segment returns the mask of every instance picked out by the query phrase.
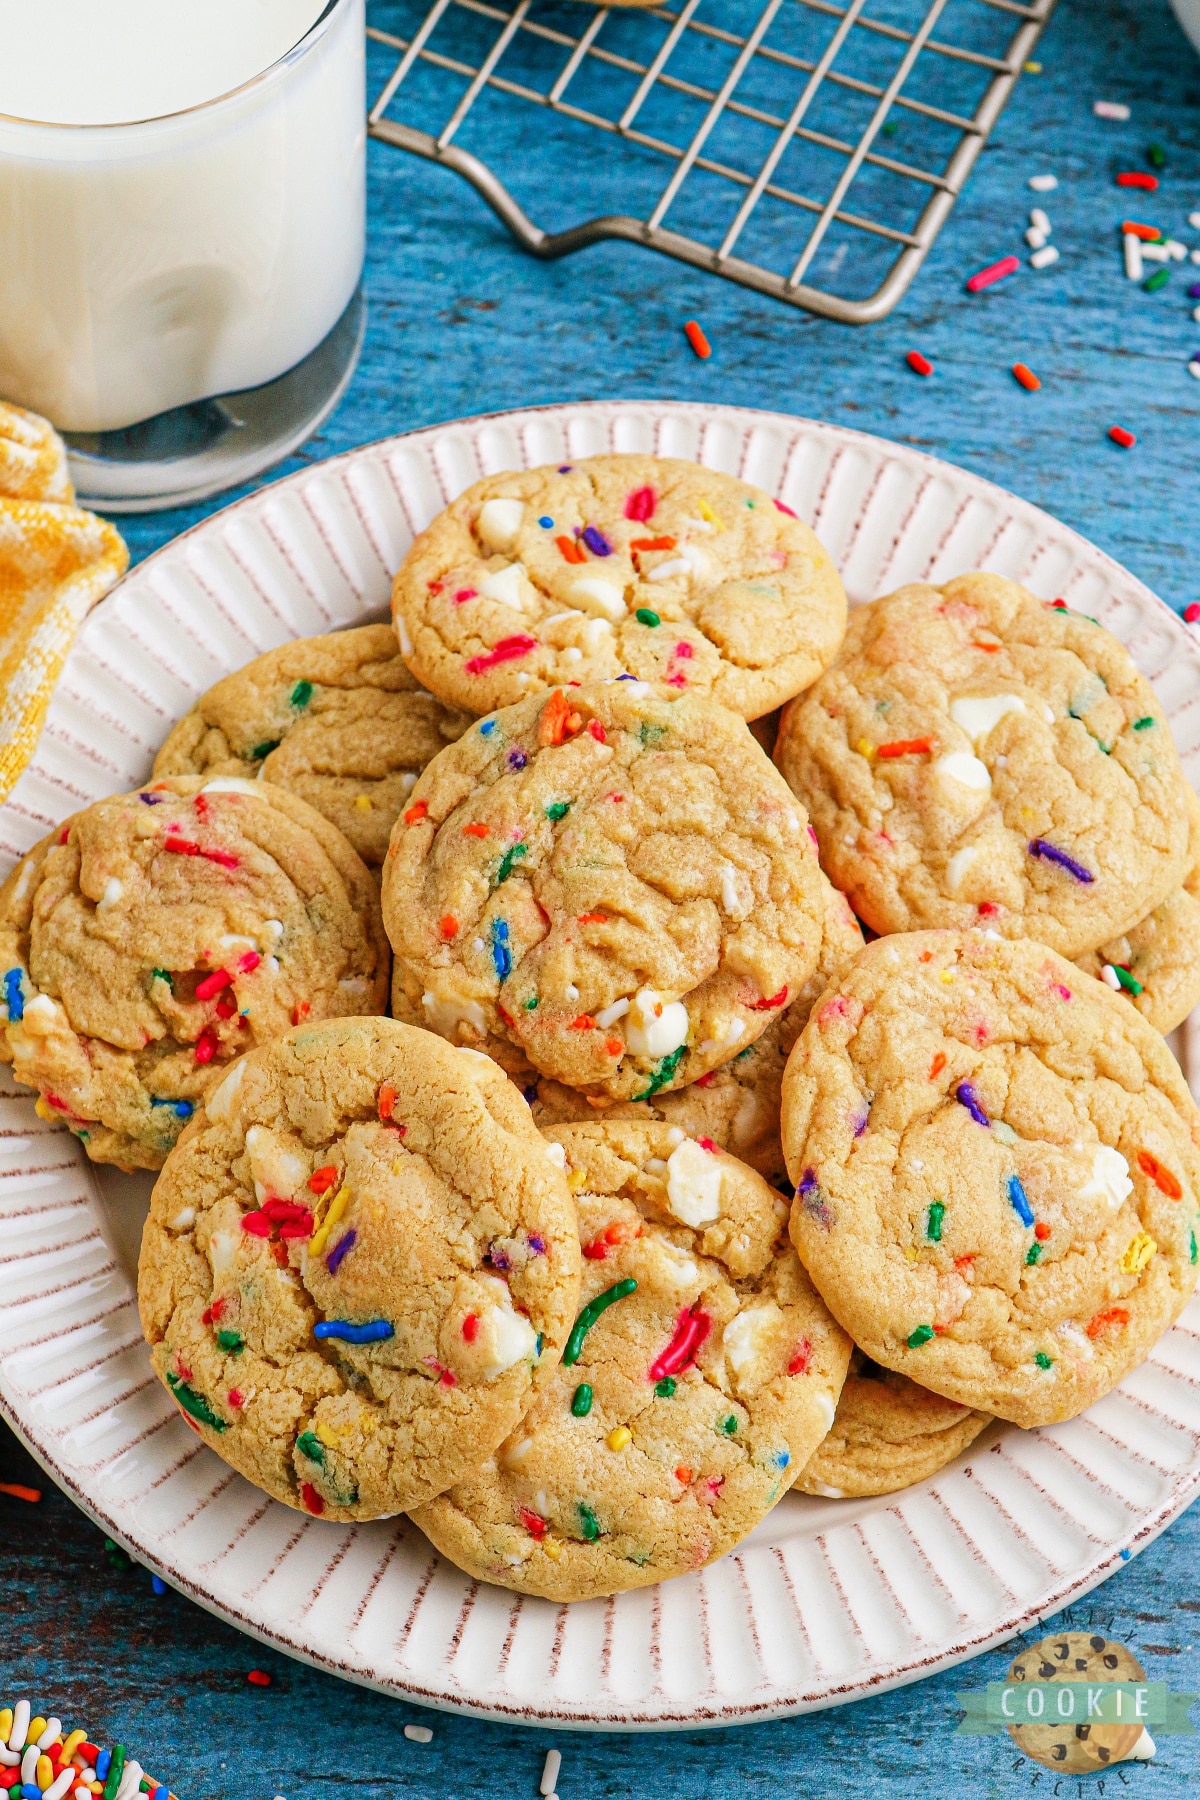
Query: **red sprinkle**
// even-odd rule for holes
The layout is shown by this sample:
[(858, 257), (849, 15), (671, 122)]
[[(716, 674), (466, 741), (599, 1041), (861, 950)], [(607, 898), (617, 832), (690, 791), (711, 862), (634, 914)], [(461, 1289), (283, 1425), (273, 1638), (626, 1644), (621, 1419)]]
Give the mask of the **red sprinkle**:
[(313, 1172), (308, 1181), (308, 1186), (313, 1193), (319, 1196), (324, 1194), (337, 1183), (339, 1178), (336, 1166), (332, 1165), (326, 1165)]
[(786, 1004), (789, 990), (786, 985), (774, 995), (751, 1003), (751, 1010), (773, 1010)]
[(608, 923), (608, 916), (602, 912), (591, 912), (577, 916), (577, 923), (581, 924), (604, 923)]
[(234, 1001), (226, 995), (216, 1002), (215, 1010), (219, 1019), (226, 1020), (231, 1018), (237, 1013), (237, 1007)]
[(424, 800), (418, 800), (404, 812), (404, 822), (410, 826), (427, 818), (428, 814), (428, 803)]
[(878, 758), (896, 758), (914, 754), (923, 754), (930, 753), (933, 747), (930, 738), (919, 738), (910, 740), (898, 740), (878, 747), (876, 754)]
[(293, 1026), (298, 1026), (309, 1013), (311, 1009), (309, 1003), (305, 1001), (301, 1001), (293, 1008), (292, 1017), (292, 1022)]
[(1136, 435), (1123, 427), (1115, 425), (1108, 430), (1108, 435), (1112, 441), (1124, 448), (1132, 448), (1137, 442)]
[(227, 1398), (228, 1404), (235, 1410), (241, 1409), (244, 1404), (243, 1394), (236, 1388), (229, 1391)]
[(1009, 255), (995, 263), (978, 271), (969, 278), (965, 284), (968, 292), (977, 292), (1018, 271), (1020, 267), (1019, 259), (1014, 255)]
[(503, 1023), (510, 1029), (515, 1028), (515, 1020), (503, 1005), (497, 1002), (496, 1010), (498, 1015)]
[(238, 969), (240, 973), (249, 973), (254, 971), (259, 965), (262, 959), (258, 952), (250, 951), (245, 953), (239, 958)]
[(1200, 603), (1192, 602), (1185, 607), (1182, 616), (1185, 622), (1189, 623), (1195, 623), (1200, 617)]
[(59, 836), (58, 842), (60, 846), (64, 846), (68, 843), (69, 837), (69, 827), (64, 827)]
[(1122, 222), (1122, 234), (1134, 236), (1145, 241), (1155, 241), (1161, 239), (1163, 234), (1158, 227), (1130, 220)]
[(524, 632), (499, 641), (489, 653), (468, 658), (464, 665), (467, 674), (475, 675), (506, 662), (523, 658), (533, 649), (537, 647), (538, 639)]
[(932, 1081), (945, 1068), (947, 1059), (944, 1053), (938, 1051), (933, 1058), (929, 1072), (928, 1079)]
[(212, 1061), (218, 1048), (218, 1041), (216, 1035), (211, 1028), (206, 1028), (195, 1043), (194, 1056), (196, 1064), (205, 1065)]
[(271, 1222), (264, 1211), (252, 1211), (243, 1215), (241, 1221), (241, 1230), (245, 1233), (264, 1239), (269, 1238), (271, 1231)]
[(648, 1375), (650, 1381), (655, 1382), (669, 1375), (678, 1375), (691, 1365), (711, 1330), (711, 1317), (701, 1310), (698, 1300), (691, 1308), (684, 1308), (679, 1314), (676, 1329), (669, 1343), (651, 1365)]
[(700, 1148), (709, 1153), (713, 1154), (717, 1153), (718, 1147), (712, 1138), (707, 1136), (703, 1136), (695, 1139)]
[(472, 1312), (465, 1315), (462, 1322), (462, 1336), (465, 1342), (472, 1343), (476, 1340), (480, 1326), (480, 1318), (476, 1313)]
[(1045, 1242), (1051, 1235), (1051, 1229), (1049, 1225), (1040, 1221), (1035, 1226), (1035, 1236), (1038, 1241)]
[(699, 359), (704, 360), (710, 357), (712, 353), (710, 344), (699, 323), (693, 320), (685, 322), (684, 331), (690, 346)]
[(776, 509), (780, 512), (794, 519), (798, 516), (790, 507), (776, 498), (773, 502)]
[(1130, 1316), (1124, 1307), (1112, 1307), (1097, 1313), (1086, 1327), (1086, 1333), (1091, 1338), (1097, 1338), (1110, 1326), (1123, 1326), (1128, 1324)]
[(545, 1535), (548, 1528), (547, 1520), (527, 1508), (521, 1507), (517, 1511), (519, 1521), (535, 1540), (540, 1542)]
[(321, 1496), (310, 1482), (304, 1482), (301, 1486), (301, 1494), (304, 1505), (309, 1512), (316, 1516), (321, 1516), (325, 1509), (325, 1504)]
[(249, 1683), (261, 1687), (270, 1687), (272, 1679), (269, 1673), (258, 1669), (251, 1669), (246, 1676)]
[(383, 1083), (377, 1091), (377, 1106), (380, 1119), (386, 1122), (392, 1119), (397, 1096), (396, 1088), (391, 1083)]
[(286, 1241), (305, 1241), (313, 1235), (315, 1223), (312, 1213), (305, 1208), (297, 1219), (281, 1224), (279, 1228), (279, 1239)]
[(1040, 380), (1026, 364), (1018, 361), (1012, 365), (1012, 374), (1020, 385), (1028, 391), (1038, 391), (1042, 385)]
[(716, 1071), (709, 1071), (697, 1079), (693, 1085), (701, 1087), (707, 1087), (711, 1085), (715, 1077)]
[(592, 1260), (606, 1260), (608, 1253), (609, 1247), (602, 1237), (598, 1237), (582, 1247), (584, 1256)]
[(1123, 188), (1141, 189), (1147, 191), (1156, 191), (1159, 185), (1158, 177), (1147, 172), (1137, 171), (1127, 171), (1116, 174), (1116, 185)]
[(593, 718), (587, 725), (588, 732), (598, 743), (606, 744), (607, 740), (605, 729), (599, 720)]
[(195, 993), (196, 1000), (203, 1002), (213, 998), (232, 982), (232, 974), (224, 968), (220, 968), (196, 984)]
[(810, 1364), (812, 1353), (812, 1347), (810, 1342), (806, 1337), (798, 1344), (788, 1365), (787, 1374), (791, 1377), (806, 1372)]
[(595, 1029), (595, 1020), (589, 1015), (583, 1014), (570, 1021), (568, 1029), (580, 1031), (590, 1031)]
[(585, 564), (586, 556), (580, 547), (570, 538), (564, 535), (556, 536), (555, 542), (565, 560), (571, 564)]
[(579, 714), (574, 712), (560, 689), (554, 689), (543, 708), (539, 722), (538, 736), (541, 745), (559, 745), (580, 730), (582, 722)]
[(907, 353), (906, 358), (907, 365), (919, 376), (928, 377), (933, 373), (933, 363), (919, 352), (914, 350)]
[(447, 913), (439, 922), (439, 928), (443, 938), (449, 940), (455, 937), (459, 928), (459, 923), (455, 915)]
[(605, 1040), (604, 1047), (607, 1053), (612, 1056), (619, 1056), (623, 1055), (625, 1049), (625, 1045), (622, 1039), (615, 1037), (610, 1037)]
[[(651, 486), (644, 486), (630, 492), (626, 499), (623, 515), (628, 519), (640, 523), (645, 523), (652, 517), (656, 506), (656, 494)], [(639, 547), (635, 543), (631, 548)]]
[(457, 605), (463, 604), (477, 596), (477, 590), (470, 588), (463, 588), (456, 591), (452, 596), (453, 602)]
[(173, 835), (167, 835), (164, 846), (165, 850), (172, 853), (204, 858), (227, 868), (237, 868), (238, 858), (227, 852), (214, 849), (205, 849), (189, 840)]

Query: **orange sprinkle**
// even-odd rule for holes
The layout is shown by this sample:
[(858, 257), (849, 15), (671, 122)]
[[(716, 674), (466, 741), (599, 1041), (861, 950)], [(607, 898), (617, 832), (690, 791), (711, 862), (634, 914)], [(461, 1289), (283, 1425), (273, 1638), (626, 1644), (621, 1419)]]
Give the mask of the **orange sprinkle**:
[(581, 1031), (589, 1031), (595, 1029), (595, 1020), (589, 1015), (584, 1014), (578, 1016), (570, 1022), (569, 1029)]
[(1153, 1180), (1158, 1188), (1169, 1198), (1176, 1200), (1182, 1198), (1182, 1188), (1177, 1178), (1150, 1153), (1144, 1150), (1138, 1150), (1138, 1168)]
[(622, 1039), (615, 1037), (610, 1037), (605, 1040), (605, 1050), (609, 1055), (618, 1056), (623, 1054), (625, 1046)]
[(480, 839), (484, 839), (490, 835), (490, 826), (484, 823), (470, 823), (464, 827), (464, 834)]
[(632, 552), (642, 552), (665, 551), (676, 548), (676, 539), (671, 536), (662, 536), (657, 538), (632, 540), (629, 547)]
[(397, 1098), (397, 1091), (393, 1084), (385, 1083), (380, 1086), (377, 1093), (377, 1099), (378, 1113), (381, 1120), (389, 1121), (392, 1117)]
[(428, 814), (428, 806), (424, 799), (416, 802), (404, 812), (405, 824), (412, 825), (425, 819)]
[(972, 640), (971, 647), (989, 654), (997, 654), (1002, 646), (995, 644), (990, 644)]
[(675, 1469), (675, 1477), (682, 1485), (686, 1486), (690, 1484), (693, 1478), (693, 1472), (690, 1466), (681, 1464)]
[(1122, 222), (1122, 234), (1136, 237), (1145, 241), (1155, 241), (1162, 237), (1161, 231), (1157, 227), (1129, 220)]
[(586, 560), (585, 554), (572, 539), (564, 535), (556, 536), (555, 542), (565, 560), (572, 564), (583, 564)]
[(929, 1080), (934, 1080), (941, 1071), (945, 1068), (947, 1059), (944, 1053), (938, 1052), (934, 1057), (932, 1061), (928, 1077)]
[(293, 1008), (292, 1017), (292, 1025), (297, 1027), (310, 1012), (310, 1004), (305, 1001), (301, 1001)]
[(974, 1260), (974, 1253), (969, 1253), (955, 1258), (954, 1263), (954, 1268), (956, 1272), (961, 1273), (966, 1269), (970, 1267)]
[(1037, 391), (1042, 385), (1039, 379), (1027, 365), (1018, 361), (1012, 365), (1012, 374), (1021, 386), (1028, 391)]
[(448, 913), (439, 920), (439, 928), (443, 937), (448, 940), (455, 937), (459, 928), (459, 923), (455, 915)]
[(577, 922), (581, 924), (602, 923), (607, 923), (608, 919), (607, 915), (601, 912), (592, 912), (577, 916)]
[(1047, 1240), (1051, 1235), (1051, 1229), (1049, 1225), (1044, 1222), (1040, 1221), (1035, 1225), (1035, 1236), (1038, 1241), (1043, 1242)]
[(709, 358), (712, 353), (710, 344), (700, 325), (695, 320), (690, 320), (685, 323), (684, 329), (685, 335), (696, 356), (702, 360)]
[(929, 737), (909, 740), (899, 740), (878, 747), (876, 753), (879, 758), (895, 758), (915, 754), (923, 754), (931, 752), (932, 744)]
[(1097, 1313), (1086, 1327), (1087, 1336), (1094, 1339), (1101, 1335), (1110, 1325), (1123, 1326), (1128, 1324), (1130, 1316), (1127, 1310), (1122, 1307), (1112, 1307)]
[(42, 1497), (42, 1491), (32, 1487), (17, 1483), (0, 1482), (0, 1493), (22, 1500), (28, 1503), (39, 1503)]
[(572, 710), (562, 691), (557, 689), (552, 692), (543, 709), (539, 723), (539, 742), (543, 745), (560, 744), (580, 730), (582, 722), (580, 715)]
[(497, 1011), (498, 1015), (502, 1021), (508, 1028), (515, 1028), (515, 1021), (512, 1015), (507, 1011), (503, 1005), (497, 1003)]
[(308, 1182), (311, 1191), (318, 1195), (322, 1195), (335, 1185), (338, 1180), (338, 1171), (335, 1165), (326, 1165), (313, 1172)]

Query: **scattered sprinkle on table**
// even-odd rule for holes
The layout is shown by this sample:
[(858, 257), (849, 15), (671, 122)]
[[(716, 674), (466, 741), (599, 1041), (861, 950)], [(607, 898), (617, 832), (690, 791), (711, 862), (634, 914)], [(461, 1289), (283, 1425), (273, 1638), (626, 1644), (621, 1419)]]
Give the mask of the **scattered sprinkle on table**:
[(1127, 235), (1131, 235), (1147, 242), (1157, 242), (1162, 240), (1163, 235), (1160, 229), (1156, 226), (1132, 220), (1124, 220), (1121, 225), (1122, 232)]
[(546, 1756), (539, 1789), (542, 1796), (549, 1796), (555, 1793), (562, 1760), (561, 1753), (558, 1749), (550, 1749)]
[(1133, 448), (1137, 441), (1135, 434), (1121, 426), (1115, 425), (1109, 428), (1108, 435), (1113, 442), (1123, 448)]
[[(1195, 353), (1188, 364), (1189, 373), (1194, 377), (1200, 379), (1200, 353)], [(1200, 308), (1199, 306), (1193, 316), (1200, 321)]]
[(42, 1498), (42, 1491), (32, 1487), (17, 1483), (0, 1482), (0, 1493), (33, 1504), (40, 1502)]
[(1143, 282), (1143, 290), (1150, 293), (1158, 291), (1168, 282), (1170, 275), (1170, 270), (1164, 267), (1156, 270)]
[(271, 1685), (272, 1677), (268, 1672), (258, 1669), (251, 1669), (247, 1675), (247, 1680), (250, 1684), (261, 1687), (267, 1687)]
[(1009, 255), (973, 274), (966, 282), (967, 292), (978, 292), (1018, 271), (1020, 267), (1019, 259), (1014, 255)]
[(1019, 384), (1028, 391), (1038, 391), (1042, 385), (1040, 380), (1032, 370), (1023, 362), (1017, 362), (1012, 365), (1011, 372)]
[(691, 347), (697, 357), (702, 360), (709, 358), (712, 353), (711, 346), (703, 330), (697, 321), (691, 319), (685, 323), (684, 332)]
[(909, 367), (919, 376), (927, 377), (933, 374), (933, 363), (918, 351), (913, 350), (907, 353), (906, 360)]
[(406, 1739), (417, 1743), (426, 1744), (432, 1741), (433, 1733), (429, 1727), (409, 1724), (404, 1727), (404, 1735)]
[(1165, 168), (1167, 159), (1165, 150), (1160, 144), (1154, 143), (1148, 146), (1146, 153), (1146, 158), (1154, 169), (1161, 170)]
[(1143, 279), (1144, 270), (1141, 241), (1136, 234), (1126, 233), (1123, 236), (1123, 248), (1126, 278), (1139, 283)]
[(1100, 100), (1093, 102), (1093, 114), (1099, 118), (1121, 122), (1127, 121), (1130, 116), (1130, 107), (1123, 103)]
[[(119, 1800), (177, 1800), (170, 1790), (144, 1771), (140, 1763), (128, 1754), (124, 1744), (101, 1748), (82, 1727), (67, 1731), (59, 1717), (36, 1715), (28, 1700), (22, 1699), (11, 1705), (0, 1705), (0, 1742), (6, 1757), (19, 1756), (21, 1761), (9, 1764), (0, 1792), (26, 1800)], [(23, 1764), (28, 1768), (28, 1778), (23, 1780)]]
[(1140, 171), (1123, 171), (1116, 174), (1116, 183), (1119, 187), (1140, 189), (1150, 192), (1156, 191), (1159, 185), (1158, 177), (1148, 172)]
[(1054, 191), (1058, 185), (1057, 179), (1053, 174), (1046, 173), (1029, 177), (1028, 186), (1032, 191), (1041, 193)]
[(1030, 258), (1030, 264), (1034, 269), (1039, 270), (1050, 266), (1059, 260), (1059, 251), (1053, 244), (1047, 244), (1033, 252)]
[(1200, 603), (1192, 602), (1185, 607), (1182, 615), (1185, 622), (1190, 624), (1200, 620)]

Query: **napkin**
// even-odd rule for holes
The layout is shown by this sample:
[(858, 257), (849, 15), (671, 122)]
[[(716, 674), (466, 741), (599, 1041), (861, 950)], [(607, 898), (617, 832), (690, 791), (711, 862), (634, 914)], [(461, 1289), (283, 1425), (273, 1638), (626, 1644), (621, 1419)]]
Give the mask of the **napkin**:
[(63, 443), (50, 425), (35, 414), (0, 402), (0, 801), (6, 800), (36, 748), (56, 681), (83, 617), (126, 571), (129, 558), (124, 541), (111, 525), (76, 506)]

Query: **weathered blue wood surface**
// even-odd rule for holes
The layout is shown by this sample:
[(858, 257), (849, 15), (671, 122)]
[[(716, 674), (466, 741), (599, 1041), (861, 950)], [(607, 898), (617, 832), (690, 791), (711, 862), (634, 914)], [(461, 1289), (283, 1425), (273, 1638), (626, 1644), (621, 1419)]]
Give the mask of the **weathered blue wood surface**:
[[(1132, 210), (1111, 179), (1153, 140), (1166, 146), (1170, 166), (1160, 195), (1139, 210), (1197, 243), (1186, 216), (1200, 205), (1200, 69), (1162, 0), (1064, 0), (1040, 48), (1043, 72), (1023, 80), (947, 229), (906, 301), (888, 321), (859, 332), (827, 324), (632, 248), (605, 245), (559, 265), (540, 266), (520, 253), (479, 200), (456, 179), (375, 144), (371, 149), (370, 314), (364, 358), (344, 403), (291, 468), (393, 432), (487, 409), (576, 398), (649, 396), (722, 400), (793, 411), (916, 443), (1039, 502), (1118, 557), (1178, 608), (1197, 598), (1200, 388), (1185, 366), (1200, 340), (1181, 271), (1154, 297), (1123, 281), (1115, 225)], [(628, 1794), (646, 1800), (706, 1800), (745, 1794), (905, 1800), (923, 1795), (1142, 1794), (1165, 1800), (1198, 1792), (1200, 1755), (1194, 1739), (1160, 1737), (1158, 1762), (1081, 1783), (1022, 1764), (1006, 1741), (954, 1738), (954, 1689), (1000, 1677), (1011, 1651), (851, 1709), (726, 1733), (622, 1738), (551, 1734), (426, 1715), (436, 1734), (428, 1748), (404, 1741), (403, 1726), (422, 1715), (266, 1653), (173, 1594), (154, 1599), (146, 1571), (112, 1571), (97, 1531), (53, 1491), (36, 1510), (0, 1496), (0, 1571), (5, 1585), (0, 1704), (15, 1691), (132, 1747), (187, 1800), (312, 1800), (353, 1786), (379, 1800), (390, 1790), (455, 1800), (477, 1795), (535, 1796), (546, 1745), (562, 1748), (561, 1800)], [(1200, 1690), (1199, 1513), (1189, 1514), (1077, 1611), (1137, 1650), (1152, 1677)], [(964, 274), (1020, 245), (1030, 203), (1027, 175), (1048, 167), (1061, 181), (1048, 203), (1061, 262), (971, 300), (961, 291)], [(125, 521), (135, 555), (143, 556), (209, 508)], [(545, 187), (587, 198), (588, 169), (556, 161), (553, 142), (543, 156)], [(707, 364), (694, 359), (679, 330), (687, 317), (702, 319), (716, 350)], [(0, 1479), (38, 1479), (9, 1435), (0, 1434)], [(1093, 119), (1093, 98), (1123, 99), (1134, 109), (1128, 126)], [(1007, 371), (1021, 357), (1044, 378), (1040, 394), (1023, 394)], [(903, 365), (912, 346), (934, 359), (937, 377), (923, 383)], [(1124, 455), (1104, 435), (1114, 421), (1138, 432), (1139, 448)], [(269, 1690), (246, 1686), (253, 1666), (273, 1673)]]

